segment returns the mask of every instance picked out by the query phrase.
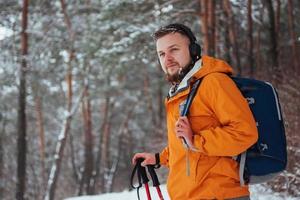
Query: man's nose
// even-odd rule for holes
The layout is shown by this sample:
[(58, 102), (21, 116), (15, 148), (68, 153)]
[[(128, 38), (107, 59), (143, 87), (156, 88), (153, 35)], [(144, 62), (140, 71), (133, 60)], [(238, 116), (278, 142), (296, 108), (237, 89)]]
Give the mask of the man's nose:
[(173, 59), (172, 54), (171, 56), (168, 52), (165, 56), (165, 63), (167, 63), (171, 61), (173, 61)]

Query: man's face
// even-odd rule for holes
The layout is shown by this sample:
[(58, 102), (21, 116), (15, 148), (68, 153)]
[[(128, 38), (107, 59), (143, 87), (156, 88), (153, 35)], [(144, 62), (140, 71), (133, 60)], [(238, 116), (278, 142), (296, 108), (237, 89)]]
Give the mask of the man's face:
[(186, 67), (191, 63), (191, 59), (189, 51), (189, 43), (190, 43), (189, 39), (185, 36), (179, 33), (171, 33), (162, 37), (157, 40), (156, 45), (157, 51), (162, 68), (169, 78), (168, 79), (172, 80), (172, 77), (178, 76), (179, 72)]

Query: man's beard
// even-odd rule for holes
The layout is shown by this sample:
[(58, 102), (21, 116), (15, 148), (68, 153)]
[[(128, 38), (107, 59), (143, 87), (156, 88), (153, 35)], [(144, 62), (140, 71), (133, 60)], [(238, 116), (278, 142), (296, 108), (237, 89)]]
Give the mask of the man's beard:
[(182, 82), (181, 81), (190, 70), (192, 69), (193, 65), (194, 64), (190, 63), (189, 64), (185, 66), (180, 68), (176, 73), (172, 75), (168, 73), (166, 75), (166, 80), (171, 83), (173, 84), (178, 83)]

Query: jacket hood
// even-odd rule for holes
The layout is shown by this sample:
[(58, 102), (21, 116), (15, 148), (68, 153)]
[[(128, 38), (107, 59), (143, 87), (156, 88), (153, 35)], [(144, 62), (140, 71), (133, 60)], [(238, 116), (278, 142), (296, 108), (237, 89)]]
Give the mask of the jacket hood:
[(211, 57), (203, 55), (201, 59), (196, 62), (194, 66), (186, 75), (179, 84), (175, 90), (175, 86), (171, 87), (169, 93), (169, 97), (173, 97), (174, 96), (178, 93), (189, 88), (190, 82), (201, 78), (211, 73), (219, 72), (220, 73), (225, 73), (231, 75), (233, 72), (233, 70), (225, 61)]
[(211, 57), (207, 56), (202, 56), (202, 65), (198, 71), (192, 76), (196, 78), (197, 79), (201, 78), (209, 74), (215, 72), (230, 74), (230, 76), (233, 72), (233, 70), (225, 61)]

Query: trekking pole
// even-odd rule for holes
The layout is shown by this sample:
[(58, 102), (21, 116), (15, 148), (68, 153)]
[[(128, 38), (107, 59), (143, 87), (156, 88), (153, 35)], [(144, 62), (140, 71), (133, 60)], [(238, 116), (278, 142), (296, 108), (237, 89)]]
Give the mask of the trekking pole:
[(164, 200), (164, 199), (161, 192), (159, 185), (160, 185), (157, 175), (154, 169), (154, 166), (152, 165), (148, 165), (147, 167), (153, 183), (153, 185), (156, 189), (159, 197), (161, 199), (159, 200)]
[[(150, 196), (149, 186), (148, 184), (149, 180), (147, 176), (145, 167), (141, 166), (141, 162), (142, 163), (144, 159), (143, 158), (139, 158), (136, 160), (136, 164), (132, 172), (131, 177), (131, 184), (132, 188), (137, 189), (137, 195), (139, 200), (140, 200), (139, 192), (139, 188), (141, 188), (143, 183), (145, 187), (147, 198), (147, 200), (151, 200), (151, 194)], [(138, 183), (139, 184), (136, 188), (133, 184), (133, 180), (135, 173), (137, 173)]]
[(150, 200), (151, 200), (151, 197), (148, 183), (144, 183), (147, 196), (147, 199)]

